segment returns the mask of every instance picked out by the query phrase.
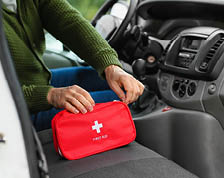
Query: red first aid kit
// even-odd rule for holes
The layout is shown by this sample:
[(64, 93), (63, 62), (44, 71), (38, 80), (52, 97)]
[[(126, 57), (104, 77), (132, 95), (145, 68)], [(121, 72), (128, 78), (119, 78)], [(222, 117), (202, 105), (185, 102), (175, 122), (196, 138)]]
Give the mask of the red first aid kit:
[(133, 141), (136, 136), (136, 132), (134, 124), (129, 109), (125, 103), (118, 101), (114, 101), (112, 102), (96, 104), (93, 111), (85, 114), (73, 114), (69, 112), (64, 110), (60, 112), (53, 118), (52, 123), (53, 138), (54, 142), (54, 146), (57, 152), (62, 156), (69, 160), (78, 159), (98, 153), (102, 152), (122, 146), (126, 145)]

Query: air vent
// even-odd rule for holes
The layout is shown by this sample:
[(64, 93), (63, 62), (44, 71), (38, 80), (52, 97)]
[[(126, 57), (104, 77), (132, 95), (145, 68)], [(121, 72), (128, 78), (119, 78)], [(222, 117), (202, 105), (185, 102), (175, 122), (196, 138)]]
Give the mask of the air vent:
[(224, 37), (223, 37), (217, 41), (209, 51), (206, 56), (206, 61), (208, 61), (208, 62), (212, 59), (216, 52), (222, 44), (224, 41)]
[(207, 54), (204, 61), (203, 60), (199, 68), (200, 71), (205, 72), (208, 70), (209, 62), (211, 61), (218, 50), (223, 43), (224, 41), (224, 36), (222, 35), (221, 39), (220, 39), (217, 41), (216, 42), (211, 48)]

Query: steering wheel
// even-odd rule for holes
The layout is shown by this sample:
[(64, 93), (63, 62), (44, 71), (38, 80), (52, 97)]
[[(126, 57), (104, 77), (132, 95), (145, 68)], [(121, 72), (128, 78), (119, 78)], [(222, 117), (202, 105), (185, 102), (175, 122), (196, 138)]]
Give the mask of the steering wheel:
[[(121, 23), (116, 29), (112, 31), (112, 35), (111, 33), (107, 39), (106, 37), (106, 39), (111, 46), (114, 47), (119, 43), (122, 38), (122, 36), (124, 33), (135, 12), (137, 5), (139, 1), (140, 0), (130, 0), (129, 8), (128, 9), (127, 13), (125, 17)], [(102, 6), (96, 14), (91, 23), (95, 27), (97, 23), (97, 21), (111, 9), (115, 3), (116, 3), (120, 0), (107, 0)]]

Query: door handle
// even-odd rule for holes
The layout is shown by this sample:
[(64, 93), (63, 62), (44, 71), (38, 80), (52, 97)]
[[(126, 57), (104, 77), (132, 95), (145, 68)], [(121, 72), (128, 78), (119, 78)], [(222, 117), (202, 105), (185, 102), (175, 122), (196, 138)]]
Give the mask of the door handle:
[(6, 141), (5, 137), (3, 133), (0, 133), (0, 145), (2, 143), (6, 143)]

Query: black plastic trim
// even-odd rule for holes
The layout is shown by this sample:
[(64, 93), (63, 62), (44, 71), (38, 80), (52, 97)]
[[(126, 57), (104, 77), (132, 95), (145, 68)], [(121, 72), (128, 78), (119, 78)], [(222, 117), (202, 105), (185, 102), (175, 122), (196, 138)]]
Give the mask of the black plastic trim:
[(198, 1), (192, 0), (147, 0), (142, 2), (139, 6), (138, 11), (141, 16), (145, 19), (150, 18), (158, 19), (162, 19), (185, 18), (191, 18), (212, 19), (221, 20), (221, 22), (224, 18), (224, 12), (223, 14), (224, 6), (224, 2), (223, 2), (219, 0), (196, 0)]

